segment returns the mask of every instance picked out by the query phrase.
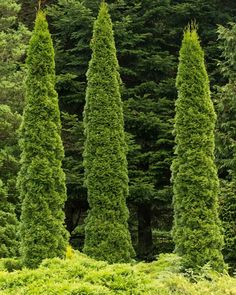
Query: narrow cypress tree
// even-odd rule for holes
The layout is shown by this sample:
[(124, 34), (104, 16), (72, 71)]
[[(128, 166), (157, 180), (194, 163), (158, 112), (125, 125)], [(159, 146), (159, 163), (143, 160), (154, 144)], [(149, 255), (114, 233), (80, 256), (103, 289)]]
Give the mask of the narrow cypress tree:
[(180, 52), (179, 63), (176, 85), (178, 90), (178, 98), (176, 102), (175, 131), (176, 139), (176, 158), (173, 163), (174, 199), (174, 208), (175, 216), (173, 234), (176, 247), (176, 252), (183, 257), (184, 267), (196, 270), (200, 267), (208, 263), (217, 271), (222, 271), (224, 267), (223, 258), (221, 252), (223, 241), (218, 213), (218, 180), (217, 171), (214, 161), (214, 132), (216, 117), (214, 110), (213, 104), (210, 98), (209, 82), (204, 63), (204, 54), (201, 48), (197, 33), (195, 28), (188, 28), (185, 32)]
[(27, 86), (26, 105), (23, 116), (23, 121), (21, 127), (21, 140), (20, 142), (22, 150), (21, 161), (22, 165), (18, 180), (22, 200), (21, 231), (22, 247), (21, 247), (23, 263), (29, 267), (35, 267), (45, 258), (58, 256), (63, 257), (67, 243), (67, 234), (64, 224), (64, 216), (63, 209), (66, 198), (65, 176), (61, 167), (61, 162), (63, 158), (63, 147), (60, 135), (60, 115), (58, 104), (57, 94), (54, 88), (55, 84), (55, 70), (53, 45), (44, 13), (39, 11), (36, 18), (35, 27), (30, 42), (27, 60), (28, 73), (27, 82)]
[(129, 261), (133, 254), (133, 250), (127, 222), (128, 216), (128, 210), (126, 206), (126, 199), (128, 192), (128, 179), (126, 153), (122, 105), (120, 93), (120, 77), (118, 71), (118, 64), (112, 28), (112, 23), (108, 11), (107, 4), (102, 2), (97, 20), (95, 21), (92, 42), (92, 56), (87, 74), (88, 83), (86, 97), (86, 102), (84, 114), (84, 119), (86, 139), (85, 145), (84, 158), (86, 184), (88, 191), (88, 199), (90, 207), (90, 211), (86, 223), (84, 252), (97, 259), (106, 260), (111, 263)]

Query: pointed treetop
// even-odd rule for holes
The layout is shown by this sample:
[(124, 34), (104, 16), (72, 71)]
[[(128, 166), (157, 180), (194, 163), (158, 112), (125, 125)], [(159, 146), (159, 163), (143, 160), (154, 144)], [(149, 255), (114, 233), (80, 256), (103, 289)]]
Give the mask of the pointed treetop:
[(40, 26), (42, 22), (45, 22), (46, 18), (46, 16), (44, 12), (40, 9), (40, 10), (37, 11), (37, 13), (35, 23), (35, 29), (37, 28), (40, 23)]
[(47, 1), (45, 0), (38, 0), (38, 10), (41, 10), (41, 5), (42, 5)]
[(181, 46), (179, 59), (181, 62), (182, 58), (183, 60), (184, 65), (188, 59), (188, 57), (186, 61), (185, 56), (185, 55), (189, 56), (189, 55), (190, 50), (193, 54), (194, 59), (196, 59), (196, 61), (201, 57), (203, 63), (205, 62), (203, 61), (204, 55), (204, 51), (202, 50), (199, 38), (197, 31), (198, 27), (195, 20), (193, 20), (188, 24), (184, 30), (184, 34), (182, 42), (182, 46)]
[(106, 0), (102, 0), (100, 5), (99, 14), (98, 15), (102, 12), (108, 12), (108, 6), (106, 2), (104, 1)]
[(185, 28), (184, 30), (184, 34), (183, 43), (185, 39), (199, 40), (198, 33), (197, 34), (198, 26), (196, 22), (196, 20), (192, 20)]
[(41, 9), (37, 11), (36, 16), (34, 30), (36, 32), (43, 32), (48, 31), (48, 24), (46, 19), (46, 15), (44, 11)]

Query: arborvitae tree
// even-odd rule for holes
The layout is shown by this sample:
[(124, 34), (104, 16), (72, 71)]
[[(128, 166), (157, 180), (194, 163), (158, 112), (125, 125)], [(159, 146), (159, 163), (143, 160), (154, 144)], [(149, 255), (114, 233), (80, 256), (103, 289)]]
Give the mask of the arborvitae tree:
[(126, 206), (126, 198), (128, 194), (128, 176), (126, 154), (126, 147), (124, 130), (123, 113), (120, 92), (120, 77), (118, 71), (118, 64), (112, 28), (112, 23), (108, 11), (107, 4), (102, 2), (99, 13), (94, 25), (93, 37), (91, 43), (93, 53), (87, 74), (88, 83), (86, 95), (86, 102), (84, 114), (85, 133), (86, 137), (84, 156), (84, 160), (86, 183), (90, 208), (86, 223), (84, 252), (93, 257), (100, 260), (105, 260), (111, 263), (118, 262), (128, 262), (134, 254), (127, 222), (128, 216), (128, 210)]
[[(155, 11), (152, 4), (141, 5), (128, 1), (109, 1), (110, 12), (114, 19), (114, 28), (118, 49), (118, 57), (121, 65), (120, 70), (124, 83), (122, 89), (122, 95), (124, 99), (125, 125), (133, 140), (129, 142), (128, 160), (129, 166), (130, 191), (127, 201), (135, 217), (130, 220), (135, 238), (137, 233), (137, 225), (136, 218), (137, 214), (139, 219), (138, 234), (138, 256), (142, 258), (150, 257), (152, 249), (152, 231), (151, 227), (153, 200), (161, 201), (165, 205), (158, 206), (158, 219), (162, 225), (161, 217), (166, 216), (163, 212), (168, 212), (167, 221), (169, 230), (171, 226), (170, 209), (163, 210), (159, 208), (171, 203), (171, 192), (169, 184), (171, 156), (173, 152), (172, 120), (169, 119), (173, 115), (175, 90), (174, 86), (175, 68), (176, 63), (168, 51), (159, 48), (160, 42), (158, 38), (163, 32), (164, 25), (157, 23), (152, 33), (148, 33), (147, 27), (153, 26), (152, 15), (160, 14), (166, 10), (166, 5)], [(58, 88), (61, 106), (66, 111), (77, 114), (81, 121), (81, 108), (84, 104), (84, 78), (90, 51), (88, 47), (93, 19), (97, 12), (100, 1), (73, 1), (67, 2), (59, 0), (57, 4), (49, 8), (49, 12), (56, 42), (56, 60), (58, 75)], [(73, 146), (65, 146), (66, 156), (65, 166), (67, 174), (69, 199), (68, 207), (73, 208), (75, 203), (79, 203), (81, 208), (86, 209), (86, 195), (77, 175), (81, 173), (80, 164), (81, 145), (82, 139), (75, 143), (76, 153), (70, 148)], [(153, 12), (143, 16), (143, 9)], [(150, 73), (150, 63), (155, 70)], [(68, 218), (73, 222), (78, 218)], [(165, 66), (158, 66), (163, 62)], [(69, 134), (67, 131), (66, 140)], [(73, 137), (69, 140), (73, 142)]]
[(196, 29), (190, 27), (185, 30), (179, 60), (179, 64), (176, 84), (178, 92), (178, 98), (176, 102), (175, 129), (176, 151), (175, 149), (176, 157), (173, 163), (174, 215), (174, 222), (173, 235), (176, 247), (175, 250), (179, 255), (183, 257), (183, 264), (185, 268), (191, 268), (196, 270), (208, 262), (214, 270), (221, 271), (225, 268), (221, 252), (223, 244), (223, 240), (220, 221), (218, 215), (218, 180), (217, 171), (214, 161), (214, 132), (216, 117), (214, 110), (213, 104), (210, 98), (209, 81), (204, 62), (204, 54), (201, 48)]
[(18, 253), (18, 246), (19, 248), (18, 239), (18, 221), (17, 221), (13, 206), (8, 200), (6, 188), (4, 188), (2, 180), (0, 180), (0, 256), (1, 258), (6, 257), (13, 257), (17, 255)]
[(63, 257), (67, 243), (68, 236), (64, 224), (64, 214), (63, 210), (66, 197), (65, 176), (60, 164), (63, 158), (63, 147), (60, 135), (61, 128), (57, 94), (54, 88), (55, 84), (55, 69), (53, 45), (44, 13), (39, 11), (36, 18), (34, 30), (30, 42), (27, 60), (28, 71), (27, 86), (26, 105), (23, 116), (23, 121), (21, 127), (21, 140), (20, 142), (22, 150), (21, 160), (22, 166), (19, 175), (19, 184), (22, 201), (21, 230), (21, 234), (22, 244), (21, 248), (23, 263), (29, 267), (36, 267), (45, 258), (58, 256)]
[(216, 138), (216, 156), (219, 169), (219, 175), (221, 182), (221, 212), (220, 216), (222, 220), (225, 233), (225, 243), (223, 251), (225, 261), (229, 263), (230, 266), (236, 267), (236, 50), (236, 24), (230, 24), (232, 25), (228, 28), (220, 26), (218, 30), (220, 43), (220, 47), (222, 52), (222, 57), (219, 65), (227, 84), (218, 88), (218, 93), (216, 103), (216, 107), (218, 115)]

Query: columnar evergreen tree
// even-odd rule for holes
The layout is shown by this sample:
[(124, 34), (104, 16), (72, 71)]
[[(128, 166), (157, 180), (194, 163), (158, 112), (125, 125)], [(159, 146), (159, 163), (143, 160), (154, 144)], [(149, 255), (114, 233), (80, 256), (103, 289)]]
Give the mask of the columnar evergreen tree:
[(16, 256), (18, 253), (18, 222), (16, 218), (13, 205), (8, 201), (7, 191), (3, 184), (2, 180), (0, 178), (0, 257), (9, 257)]
[(218, 180), (217, 171), (214, 161), (214, 132), (216, 117), (214, 110), (213, 104), (210, 98), (209, 82), (204, 63), (204, 54), (201, 48), (196, 29), (190, 27), (185, 30), (179, 60), (179, 64), (176, 84), (178, 91), (178, 98), (176, 102), (175, 129), (176, 151), (176, 157), (173, 163), (174, 199), (174, 222), (173, 235), (177, 253), (183, 257), (183, 263), (185, 268), (191, 268), (195, 270), (208, 263), (217, 271), (222, 271), (224, 267), (223, 258), (221, 252), (223, 244), (223, 240), (220, 223), (218, 215)]
[(236, 267), (236, 54), (235, 50), (236, 46), (236, 24), (231, 23), (231, 26), (228, 28), (220, 26), (218, 30), (220, 43), (220, 47), (222, 51), (222, 58), (219, 65), (224, 77), (226, 78), (227, 84), (219, 88), (218, 87), (217, 103), (216, 103), (218, 115), (216, 138), (216, 148), (217, 162), (219, 169), (219, 175), (221, 182), (221, 216), (225, 233), (225, 243), (223, 251), (225, 259), (231, 266)]
[(93, 37), (91, 43), (93, 53), (87, 74), (88, 85), (86, 95), (86, 102), (84, 114), (85, 133), (86, 137), (84, 156), (84, 160), (86, 183), (88, 191), (88, 198), (90, 209), (85, 228), (85, 239), (84, 252), (93, 257), (100, 260), (106, 260), (111, 263), (118, 262), (125, 262), (129, 261), (134, 253), (132, 246), (127, 222), (128, 216), (128, 210), (126, 206), (126, 198), (128, 194), (128, 177), (126, 155), (126, 145), (125, 141), (122, 105), (120, 93), (120, 77), (118, 71), (118, 65), (111, 21), (106, 3), (102, 2), (99, 13), (94, 25)]
[(63, 147), (60, 135), (61, 128), (57, 94), (54, 88), (55, 84), (55, 70), (53, 45), (44, 13), (39, 11), (36, 18), (34, 30), (30, 42), (27, 60), (28, 72), (26, 105), (23, 116), (23, 121), (21, 127), (21, 140), (20, 142), (22, 150), (21, 161), (22, 165), (18, 179), (22, 201), (21, 230), (21, 234), (22, 244), (21, 248), (23, 263), (29, 267), (36, 267), (44, 258), (57, 256), (62, 257), (65, 251), (68, 236), (64, 224), (64, 216), (63, 209), (66, 198), (65, 176), (60, 164), (63, 158)]

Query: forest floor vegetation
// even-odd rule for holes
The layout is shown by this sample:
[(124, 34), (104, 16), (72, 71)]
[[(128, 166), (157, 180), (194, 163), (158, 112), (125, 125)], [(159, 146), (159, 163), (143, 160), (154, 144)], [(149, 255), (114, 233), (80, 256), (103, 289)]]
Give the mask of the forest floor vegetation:
[(157, 260), (150, 263), (143, 262), (127, 264), (115, 264), (109, 265), (108, 263), (94, 260), (77, 251), (73, 251), (72, 255), (63, 260), (58, 258), (47, 259), (42, 262), (38, 269), (31, 270), (25, 268), (16, 270), (20, 265), (15, 260), (3, 259), (0, 260), (0, 294), (34, 295), (42, 294), (47, 295), (85, 295), (89, 294), (94, 295), (117, 295), (121, 294), (146, 295), (201, 295), (205, 294), (210, 295), (236, 295), (236, 278), (226, 275), (220, 275), (212, 271), (208, 268), (202, 270), (202, 275), (194, 276), (191, 272), (187, 275), (180, 272), (181, 264), (180, 258), (173, 254), (161, 254)]

